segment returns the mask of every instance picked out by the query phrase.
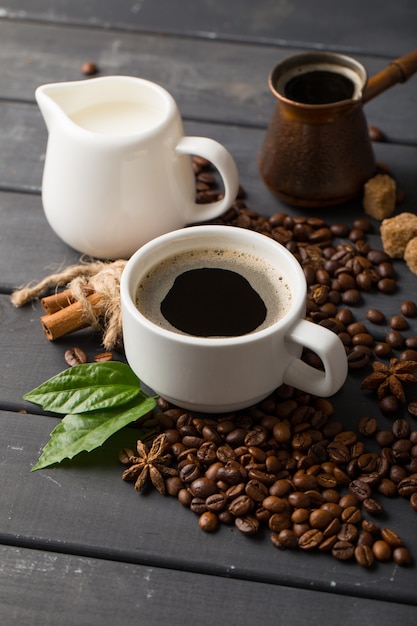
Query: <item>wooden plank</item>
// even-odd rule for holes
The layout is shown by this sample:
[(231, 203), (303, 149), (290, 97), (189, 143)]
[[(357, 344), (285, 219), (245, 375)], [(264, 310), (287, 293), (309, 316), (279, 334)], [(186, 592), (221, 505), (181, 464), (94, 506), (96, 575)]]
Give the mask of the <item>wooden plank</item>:
[(69, 626), (75, 624), (93, 626), (112, 626), (123, 623), (145, 623), (149, 626), (168, 624), (172, 626), (185, 626), (197, 623), (201, 626), (210, 626), (215, 622), (222, 624), (256, 624), (261, 620), (266, 625), (321, 623), (324, 617), (328, 626), (339, 623), (341, 615), (345, 626), (356, 626), (359, 614), (362, 620), (377, 621), (380, 626), (389, 626), (399, 620), (402, 626), (414, 626), (417, 616), (417, 607), (389, 602), (381, 602), (307, 590), (283, 588), (275, 585), (144, 566), (6, 546), (0, 546), (0, 618), (3, 626), (19, 626), (29, 623), (33, 626)]
[[(0, 64), (4, 67), (0, 87), (0, 98), (7, 99), (0, 107), (0, 137), (3, 144), (16, 151), (8, 156), (4, 169), (9, 173), (22, 158), (25, 164), (26, 152), (31, 154), (34, 149), (43, 151), (46, 134), (39, 111), (22, 104), (9, 103), (11, 99), (33, 102), (35, 89), (39, 84), (83, 78), (80, 69), (83, 62), (91, 59), (96, 62), (102, 75), (121, 74), (139, 76), (159, 83), (173, 94), (184, 117), (191, 120), (219, 121), (225, 123), (266, 128), (276, 102), (267, 85), (268, 74), (276, 63), (300, 51), (296, 48), (234, 44), (215, 41), (197, 41), (186, 39), (125, 33), (114, 30), (80, 30), (59, 26), (0, 21)], [(417, 120), (414, 112), (417, 107), (417, 76), (404, 84), (395, 86), (366, 105), (364, 109), (369, 123), (382, 129), (391, 141), (415, 143), (417, 139)], [(359, 55), (357, 59), (362, 62), (371, 76), (386, 67), (386, 60)], [(0, 184), (4, 184), (2, 165)]]
[[(0, 492), (0, 543), (36, 549), (172, 569), (340, 594), (417, 605), (415, 593), (415, 568), (401, 568), (391, 563), (379, 564), (369, 572), (355, 564), (337, 561), (329, 555), (276, 550), (271, 544), (266, 531), (251, 539), (240, 534), (235, 528), (223, 527), (215, 534), (202, 534), (195, 515), (181, 506), (174, 498), (162, 497), (155, 491), (143, 494), (135, 493), (132, 485), (121, 480), (122, 469), (117, 460), (117, 451), (122, 447), (132, 447), (135, 434), (130, 428), (118, 433), (99, 449), (53, 468), (30, 473), (51, 430), (58, 422), (57, 418), (1, 411), (0, 416), (0, 444), (2, 448), (2, 488)], [(397, 499), (386, 503), (386, 515), (384, 522), (399, 533), (410, 546), (415, 542), (413, 512), (405, 501)]]
[(415, 48), (415, 25), (417, 21), (417, 8), (414, 2), (407, 0), (399, 0), (395, 3), (368, 0), (364, 3), (356, 0), (341, 5), (330, 0), (289, 0), (283, 1), (269, 0), (242, 3), (238, 0), (229, 0), (228, 4), (206, 0), (195, 3), (176, 1), (175, 9), (171, 0), (146, 0), (130, 3), (115, 3), (110, 0), (93, 0), (88, 3), (56, 0), (51, 4), (50, 0), (38, 0), (34, 6), (33, 0), (20, 0), (18, 11), (13, 0), (6, 0), (2, 4), (1, 18), (10, 19), (30, 19), (87, 25), (108, 29), (109, 24), (120, 29), (166, 33), (179, 33), (198, 38), (244, 40), (249, 42), (260, 41), (281, 45), (290, 42), (311, 46), (325, 46), (347, 51), (365, 51), (386, 56), (398, 55)]

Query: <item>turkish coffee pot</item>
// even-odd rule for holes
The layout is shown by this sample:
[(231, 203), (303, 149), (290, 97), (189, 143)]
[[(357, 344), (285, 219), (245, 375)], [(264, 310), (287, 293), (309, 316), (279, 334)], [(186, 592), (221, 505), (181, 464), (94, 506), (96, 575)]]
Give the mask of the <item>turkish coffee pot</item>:
[(327, 52), (311, 52), (299, 54), (286, 59), (273, 69), (269, 77), (269, 87), (278, 100), (258, 157), (259, 171), (264, 182), (271, 192), (288, 204), (310, 208), (340, 205), (362, 194), (364, 183), (376, 173), (376, 164), (363, 105), (396, 83), (404, 82), (417, 71), (417, 49), (392, 62), (383, 70), (368, 80), (366, 71), (362, 64), (349, 56)]

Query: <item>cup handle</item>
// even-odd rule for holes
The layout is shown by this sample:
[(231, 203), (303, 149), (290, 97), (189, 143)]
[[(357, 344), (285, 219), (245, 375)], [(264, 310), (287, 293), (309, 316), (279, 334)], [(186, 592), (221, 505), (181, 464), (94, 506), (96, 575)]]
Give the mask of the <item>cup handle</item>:
[(205, 204), (193, 203), (185, 210), (189, 212), (186, 216), (187, 222), (200, 221), (206, 221), (217, 217), (227, 210), (232, 204), (236, 198), (239, 186), (239, 177), (237, 167), (233, 158), (226, 148), (216, 141), (210, 138), (202, 137), (187, 136), (182, 138), (176, 146), (176, 152), (181, 154), (202, 156), (211, 162), (218, 171), (223, 181), (224, 189), (224, 197), (216, 202)]
[(306, 320), (300, 319), (292, 327), (287, 335), (288, 340), (314, 351), (321, 359), (324, 366), (324, 372), (312, 367), (298, 358), (293, 357), (284, 373), (283, 382), (314, 395), (324, 397), (331, 396), (339, 390), (345, 381), (348, 370), (346, 354), (343, 344), (336, 334), (329, 330)]

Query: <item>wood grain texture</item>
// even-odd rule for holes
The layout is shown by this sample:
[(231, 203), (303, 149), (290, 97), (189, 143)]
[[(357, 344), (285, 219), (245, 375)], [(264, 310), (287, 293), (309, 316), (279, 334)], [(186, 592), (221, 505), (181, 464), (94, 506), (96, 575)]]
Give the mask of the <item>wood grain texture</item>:
[(389, 56), (402, 54), (415, 47), (415, 25), (417, 21), (417, 8), (413, 0), (399, 0), (395, 3), (372, 0), (350, 2), (342, 5), (331, 0), (268, 0), (243, 4), (238, 0), (229, 0), (227, 4), (210, 0), (184, 0), (177, 2), (173, 11), (171, 0), (140, 0), (132, 2), (116, 3), (109, 0), (91, 0), (87, 2), (69, 2), (62, 0), (20, 0), (18, 10), (13, 0), (6, 0), (2, 4), (2, 16), (6, 19), (40, 20), (55, 23), (68, 23), (86, 25), (107, 29), (111, 26), (119, 29), (137, 31), (149, 31), (162, 34), (180, 34), (195, 38), (242, 40), (247, 42), (260, 41), (277, 45), (303, 45), (332, 48), (348, 51), (368, 51), (374, 54)]
[[(0, 98), (20, 100), (33, 103), (36, 86), (44, 83), (82, 79), (81, 68), (84, 61), (94, 60), (100, 70), (100, 75), (123, 74), (137, 76), (159, 83), (172, 93), (185, 119), (267, 128), (276, 101), (268, 88), (268, 76), (273, 67), (285, 58), (302, 51), (300, 47), (295, 48), (220, 42), (102, 30), (69, 28), (62, 26), (0, 21), (0, 62), (4, 69), (0, 86)], [(417, 106), (417, 76), (403, 84), (393, 87), (365, 106), (365, 112), (369, 123), (382, 129), (389, 140), (417, 144), (417, 120), (413, 113)], [(31, 112), (19, 104), (14, 119), (10, 103), (0, 114), (0, 138), (5, 127), (29, 147), (39, 141), (43, 126), (31, 120), (31, 130), (22, 131), (17, 120), (24, 121)], [(387, 66), (387, 60), (360, 54), (356, 58), (364, 65), (370, 77)], [(38, 110), (33, 119), (41, 117)]]
[[(202, 626), (212, 626), (214, 613), (221, 624), (257, 624), (261, 617), (263, 626), (275, 626), (293, 623), (300, 625), (321, 622), (325, 605), (328, 626), (336, 623), (331, 616), (343, 615), (343, 626), (356, 626), (359, 615), (372, 614), (381, 626), (390, 626), (401, 615), (401, 626), (414, 626), (416, 618), (416, 607), (357, 598), (353, 603), (351, 598), (334, 594), (300, 589), (291, 589), (265, 583), (258, 583), (222, 577), (215, 578), (202, 574), (174, 571), (162, 568), (83, 557), (4, 546), (0, 546), (0, 618), (3, 626), (19, 626), (29, 623), (33, 626), (88, 626), (94, 623), (107, 626), (124, 623), (168, 624), (172, 626), (191, 626), (197, 622)], [(23, 603), (21, 589), (26, 589)]]
[[(123, 482), (117, 454), (121, 447), (133, 447), (135, 432), (131, 428), (119, 432), (99, 449), (52, 468), (31, 473), (30, 469), (35, 463), (53, 428), (58, 422), (57, 418), (4, 412), (0, 413), (0, 443), (3, 449), (2, 489), (0, 493), (0, 543), (153, 566), (309, 589), (313, 580), (315, 590), (400, 602), (417, 606), (413, 569), (380, 563), (374, 570), (373, 575), (359, 567), (352, 568), (328, 555), (276, 550), (270, 542), (267, 530), (251, 539), (228, 527), (223, 527), (215, 534), (203, 534), (197, 523), (197, 517), (173, 498), (161, 496), (155, 491), (137, 495), (130, 483)], [(386, 523), (400, 534), (406, 543), (412, 543), (415, 532), (408, 520), (413, 514), (406, 501), (397, 499), (389, 502), (382, 500), (386, 509)], [(376, 575), (381, 581), (377, 587), (374, 582)]]

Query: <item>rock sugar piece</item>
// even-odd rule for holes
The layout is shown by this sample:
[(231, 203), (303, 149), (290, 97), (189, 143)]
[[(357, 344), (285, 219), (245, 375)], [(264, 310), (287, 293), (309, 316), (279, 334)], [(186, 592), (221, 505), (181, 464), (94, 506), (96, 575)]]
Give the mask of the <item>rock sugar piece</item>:
[(404, 253), (404, 259), (408, 267), (413, 273), (417, 275), (417, 237), (413, 237), (407, 244)]
[(368, 180), (364, 187), (363, 207), (366, 213), (375, 219), (380, 221), (391, 216), (394, 211), (396, 203), (396, 184), (393, 178), (386, 174), (379, 174)]
[(384, 219), (381, 224), (380, 231), (384, 251), (392, 258), (403, 258), (406, 247), (410, 240), (417, 236), (417, 215), (409, 212), (403, 212), (396, 216), (391, 218)]

